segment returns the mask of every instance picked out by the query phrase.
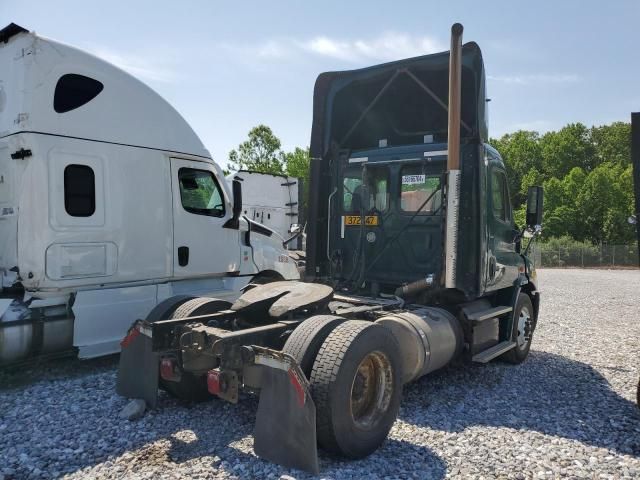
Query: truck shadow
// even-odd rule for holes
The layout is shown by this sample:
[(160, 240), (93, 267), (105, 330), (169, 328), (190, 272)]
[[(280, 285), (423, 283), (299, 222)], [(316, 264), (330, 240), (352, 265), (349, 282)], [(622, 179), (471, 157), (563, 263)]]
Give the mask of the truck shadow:
[(448, 432), (458, 432), (473, 426), (505, 427), (510, 429), (535, 431), (548, 435), (572, 440), (624, 454), (640, 457), (640, 438), (633, 433), (640, 430), (640, 408), (614, 392), (605, 377), (590, 365), (546, 352), (532, 351), (526, 362), (516, 366), (498, 362), (486, 365), (460, 366), (454, 365), (429, 375), (406, 387), (400, 418), (408, 423)]
[[(132, 422), (119, 419), (117, 414), (128, 401), (115, 394), (116, 367), (110, 362), (81, 366), (77, 375), (68, 376), (71, 365), (62, 362), (48, 368), (45, 378), (35, 375), (28, 384), (0, 390), (0, 425), (4, 425), (0, 443), (0, 451), (15, 474), (6, 478), (22, 478), (31, 473), (18, 457), (20, 452), (29, 451), (29, 461), (43, 472), (73, 473), (81, 477), (119, 475), (126, 477), (153, 470), (169, 472), (175, 468), (190, 475), (213, 475), (221, 471), (240, 478), (268, 478), (288, 474), (296, 478), (313, 478), (302, 472), (281, 467), (256, 457), (253, 451), (253, 428), (258, 401), (256, 397), (246, 396), (237, 406), (215, 400), (199, 404), (182, 404), (162, 392), (157, 409), (147, 412), (142, 419)], [(428, 472), (424, 478), (444, 478), (448, 466), (438, 453), (428, 446), (428, 432), (423, 440), (407, 441), (399, 439), (404, 423), (437, 431), (457, 433), (474, 426), (504, 427), (516, 430), (528, 430), (640, 457), (640, 438), (635, 434), (640, 428), (640, 412), (636, 405), (615, 393), (605, 378), (590, 365), (545, 352), (532, 352), (528, 360), (519, 366), (496, 363), (479, 366), (451, 366), (407, 386), (399, 418), (389, 438), (378, 451), (363, 460), (349, 461), (333, 458), (320, 451), (320, 468), (323, 477), (362, 476), (367, 470), (380, 476), (408, 477), (417, 471)], [(44, 438), (55, 439), (56, 448), (31, 448)]]
[[(318, 478), (311, 474), (273, 464), (256, 456), (253, 452), (253, 427), (258, 404), (257, 397), (245, 397), (239, 405), (232, 405), (217, 401), (201, 405), (182, 406), (167, 397), (161, 400), (158, 414), (162, 418), (165, 407), (168, 411), (178, 409), (178, 415), (185, 420), (182, 425), (184, 430), (173, 424), (172, 433), (156, 436), (157, 440), (148, 442), (133, 454), (142, 462), (139, 466), (149, 468), (149, 459), (158, 458), (178, 465), (187, 463), (194, 459), (205, 460), (205, 465), (211, 472), (216, 469), (244, 478), (265, 478), (271, 475), (277, 478), (284, 474), (300, 480)], [(361, 460), (349, 460), (337, 458), (319, 450), (320, 477), (351, 476), (358, 479), (367, 471), (375, 470), (375, 478), (387, 477), (402, 478), (420, 471), (424, 478), (443, 479), (447, 472), (446, 463), (428, 447), (417, 445), (406, 441), (389, 438), (375, 453)], [(219, 429), (220, 418), (233, 418), (232, 429)], [(187, 419), (181, 412), (182, 408), (203, 410), (197, 413), (190, 411)], [(161, 450), (162, 454), (152, 453), (154, 449)], [(198, 423), (193, 423), (193, 417), (198, 417)]]

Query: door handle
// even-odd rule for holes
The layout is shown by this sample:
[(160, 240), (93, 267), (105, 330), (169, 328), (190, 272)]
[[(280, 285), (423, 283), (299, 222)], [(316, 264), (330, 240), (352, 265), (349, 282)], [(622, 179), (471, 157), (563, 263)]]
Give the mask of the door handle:
[(182, 246), (178, 248), (178, 260), (179, 266), (183, 267), (187, 265), (189, 261), (189, 248), (186, 246)]

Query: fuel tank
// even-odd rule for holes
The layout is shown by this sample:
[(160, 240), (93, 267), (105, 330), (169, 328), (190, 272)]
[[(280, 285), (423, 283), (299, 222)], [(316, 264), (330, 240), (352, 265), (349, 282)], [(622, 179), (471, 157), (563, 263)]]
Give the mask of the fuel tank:
[(0, 366), (16, 363), (35, 355), (45, 355), (70, 351), (73, 346), (73, 319), (67, 316), (64, 306), (44, 308), (31, 310), (19, 300), (14, 300), (0, 318)]
[(426, 307), (416, 310), (396, 313), (379, 318), (376, 322), (391, 330), (400, 344), (403, 357), (403, 380), (406, 384), (446, 365), (462, 351), (463, 345), (463, 334), (461, 326), (457, 318), (446, 310), (434, 307)]

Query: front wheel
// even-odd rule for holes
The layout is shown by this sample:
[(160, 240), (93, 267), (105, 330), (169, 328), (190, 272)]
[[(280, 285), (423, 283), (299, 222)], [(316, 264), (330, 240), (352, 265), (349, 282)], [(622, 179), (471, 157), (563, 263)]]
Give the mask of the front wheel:
[(386, 438), (397, 416), (401, 400), (402, 386), (402, 368), (400, 348), (391, 331), (382, 326), (364, 321), (346, 321), (335, 328), (324, 341), (315, 360), (310, 378), (313, 398), (316, 404), (317, 436), (320, 446), (331, 452), (351, 458), (362, 458), (376, 450)]
[(523, 362), (529, 354), (533, 335), (534, 320), (534, 311), (530, 297), (524, 292), (519, 294), (514, 315), (514, 322), (513, 339), (516, 343), (516, 347), (504, 354), (503, 359), (509, 363), (518, 364)]

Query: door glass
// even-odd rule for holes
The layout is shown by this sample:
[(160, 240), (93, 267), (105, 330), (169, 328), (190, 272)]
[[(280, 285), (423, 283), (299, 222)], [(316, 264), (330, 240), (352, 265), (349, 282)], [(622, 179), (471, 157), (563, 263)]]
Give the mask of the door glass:
[(187, 168), (181, 168), (178, 174), (181, 199), (182, 205), (185, 210), (191, 213), (219, 217), (225, 216), (225, 209), (222, 192), (213, 175), (210, 171)]
[(440, 208), (442, 197), (440, 189), (441, 180), (439, 175), (426, 175), (423, 165), (410, 165), (402, 168), (401, 173), (400, 206), (402, 210), (408, 212), (414, 212), (418, 211), (426, 213), (431, 213), (435, 212)]
[(387, 209), (389, 201), (388, 173), (386, 168), (369, 168), (367, 171), (367, 181), (369, 192), (369, 198), (363, 198), (365, 192), (362, 186), (362, 169), (356, 169), (350, 170), (345, 173), (343, 183), (343, 210), (349, 212), (359, 212), (362, 207), (367, 212), (373, 209), (383, 212)]
[(493, 170), (491, 177), (492, 205), (494, 217), (503, 221), (507, 221), (506, 190), (506, 180), (504, 174), (501, 172)]

